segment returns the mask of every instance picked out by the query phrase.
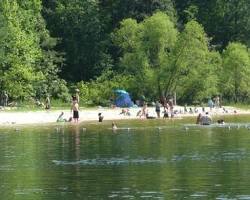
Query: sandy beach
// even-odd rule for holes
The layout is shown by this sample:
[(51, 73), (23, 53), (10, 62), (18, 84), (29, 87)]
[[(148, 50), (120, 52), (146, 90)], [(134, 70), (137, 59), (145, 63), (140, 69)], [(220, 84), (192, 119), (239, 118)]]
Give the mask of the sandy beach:
[[(56, 121), (61, 112), (64, 112), (64, 119), (68, 119), (73, 115), (69, 110), (35, 111), (24, 112), (6, 111), (2, 110), (0, 113), (0, 125), (26, 124), (31, 124), (52, 123)], [(98, 107), (89, 109), (81, 108), (79, 122), (90, 121), (98, 121), (98, 113), (102, 113), (104, 120), (112, 120), (133, 119), (138, 119), (141, 117), (136, 116), (137, 112), (142, 108), (129, 108), (130, 116), (125, 115), (121, 114), (122, 108), (106, 108)], [(221, 108), (214, 108), (211, 113), (209, 107), (204, 109), (209, 112), (212, 116), (217, 115), (221, 115), (244, 114), (250, 114), (250, 111), (236, 109), (232, 107), (225, 107), (226, 111)], [(197, 108), (199, 113), (184, 113), (184, 108), (180, 106), (175, 106), (174, 110), (178, 111), (178, 114), (175, 115), (175, 118), (180, 118), (185, 117), (196, 116), (203, 111), (200, 107)], [(153, 107), (149, 107), (148, 112), (150, 116), (156, 117), (155, 108)], [(160, 116), (163, 116), (162, 112)], [(160, 109), (163, 111), (163, 108)]]

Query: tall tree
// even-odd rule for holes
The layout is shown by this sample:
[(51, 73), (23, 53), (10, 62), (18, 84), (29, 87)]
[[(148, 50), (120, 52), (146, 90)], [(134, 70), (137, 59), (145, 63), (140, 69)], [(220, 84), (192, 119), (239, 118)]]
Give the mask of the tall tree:
[(212, 0), (208, 1), (200, 0), (189, 0), (184, 2), (181, 0), (175, 0), (178, 13), (180, 17), (181, 22), (186, 22), (189, 11), (195, 11), (189, 8), (196, 7), (197, 9), (195, 14), (195, 18), (204, 26), (207, 33), (212, 39), (212, 43), (217, 46), (221, 50), (227, 46), (230, 41), (236, 41), (245, 43), (250, 46), (249, 33), (250, 35), (250, 1), (246, 0)]
[(111, 45), (109, 34), (118, 26), (120, 21), (126, 18), (132, 17), (140, 21), (141, 21), (146, 17), (152, 15), (155, 11), (160, 10), (171, 15), (173, 20), (175, 17), (175, 11), (173, 5), (172, 0), (148, 0), (144, 1), (140, 0), (118, 0), (114, 1), (94, 0), (88, 0), (84, 1), (80, 0), (63, 0), (53, 1), (43, 0), (44, 9), (42, 10), (47, 21), (48, 27), (54, 37), (61, 38), (61, 43), (57, 46), (57, 50), (65, 53), (66, 61), (61, 75), (68, 80), (75, 82), (81, 80), (88, 80), (98, 75), (100, 75), (103, 69), (113, 66), (113, 60), (117, 61), (117, 49)]
[(162, 92), (162, 85), (164, 85), (165, 80), (161, 79), (160, 72), (162, 68), (169, 58), (169, 53), (173, 48), (175, 44), (176, 40), (177, 34), (178, 33), (173, 24), (167, 15), (161, 12), (159, 12), (146, 19), (142, 22), (138, 23), (134, 20), (130, 19), (124, 20), (121, 24), (121, 28), (116, 31), (114, 41), (122, 50), (123, 55), (121, 59), (121, 65), (127, 73), (135, 75), (137, 81), (141, 83), (136, 90), (148, 96), (160, 96)]
[(153, 15), (155, 12), (159, 11), (163, 12), (169, 16), (171, 16), (170, 17), (172, 21), (176, 21), (176, 14), (174, 6), (172, 0), (120, 0), (110, 1), (100, 0), (100, 5), (106, 12), (106, 14), (109, 14), (111, 19), (112, 26), (113, 28), (118, 26), (120, 21), (127, 18), (131, 18), (135, 19), (139, 22), (143, 21), (146, 17)]
[[(39, 47), (37, 35), (33, 32), (29, 30), (30, 26), (34, 25), (32, 21), (29, 21), (30, 16), (27, 12), (25, 13), (16, 1), (10, 1), (4, 0), (0, 2), (0, 14), (2, 26), (0, 32), (4, 33), (5, 37), (0, 39), (0, 45), (1, 51), (4, 55), (0, 61), (1, 79), (1, 88), (7, 90), (10, 95), (14, 97), (24, 97), (32, 94), (33, 90), (32, 86), (32, 82), (37, 80), (41, 78), (40, 74), (36, 72), (35, 67), (35, 63), (40, 59), (42, 55), (41, 51)], [(27, 20), (29, 23), (27, 24)], [(26, 24), (28, 27), (26, 28)]]
[(165, 87), (164, 94), (171, 94), (175, 91), (177, 91), (180, 101), (192, 102), (195, 100), (200, 101), (209, 96), (216, 93), (217, 79), (215, 72), (215, 65), (212, 64), (212, 57), (215, 57), (214, 53), (210, 53), (208, 47), (208, 38), (207, 38), (203, 28), (200, 24), (195, 21), (190, 21), (185, 25), (185, 29), (183, 31), (179, 36), (175, 48), (172, 52), (170, 56), (171, 58), (170, 62), (166, 64), (161, 74), (165, 79)]
[(248, 50), (245, 45), (238, 43), (230, 43), (224, 51), (222, 56), (223, 60), (222, 70), (220, 71), (222, 75), (220, 78), (220, 88), (224, 97), (228, 99), (233, 98), (234, 101), (237, 102), (240, 100), (246, 100), (250, 95), (249, 87), (250, 79), (250, 59)]
[(44, 15), (48, 23), (48, 27), (52, 34), (54, 36), (61, 39), (61, 41), (57, 47), (58, 50), (65, 53), (66, 60), (63, 69), (63, 73), (60, 75), (69, 80), (75, 82), (82, 80), (88, 80), (100, 74), (101, 70), (98, 70), (101, 65), (104, 68), (111, 63), (109, 56), (105, 54), (105, 50), (103, 48), (103, 40), (102, 36), (103, 32), (103, 25), (101, 22), (100, 12), (97, 0), (88, 0), (84, 1), (80, 0), (61, 0), (50, 3), (44, 0), (44, 7)]
[[(0, 32), (4, 35), (0, 39), (0, 51), (2, 56), (0, 56), (0, 70), (2, 75), (0, 80), (1, 88), (7, 90), (11, 97), (15, 98), (31, 96), (35, 96), (42, 93), (47, 93), (49, 89), (43, 89), (43, 92), (37, 90), (38, 88), (43, 88), (42, 83), (45, 82), (49, 83), (55, 80), (59, 80), (57, 76), (58, 68), (56, 63), (60, 61), (60, 57), (56, 55), (52, 49), (54, 39), (51, 39), (48, 32), (45, 27), (45, 23), (41, 15), (41, 0), (23, 1), (12, 1), (4, 0), (0, 2), (0, 11), (1, 25)], [(46, 64), (50, 63), (50, 65)]]

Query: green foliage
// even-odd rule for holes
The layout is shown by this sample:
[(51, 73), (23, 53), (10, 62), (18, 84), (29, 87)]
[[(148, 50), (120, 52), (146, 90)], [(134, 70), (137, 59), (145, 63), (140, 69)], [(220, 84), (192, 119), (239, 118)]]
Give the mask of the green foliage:
[(229, 42), (237, 41), (250, 45), (249, 35), (250, 29), (249, 11), (250, 12), (250, 0), (227, 0), (229, 1), (221, 0), (211, 0), (207, 1), (201, 0), (191, 0), (187, 1), (179, 0), (175, 0), (175, 2), (179, 17), (180, 21), (185, 23), (189, 20), (189, 16), (195, 14), (195, 18), (204, 26), (207, 33), (212, 38), (212, 42), (215, 46), (221, 50), (226, 47)]
[[(40, 98), (48, 93), (54, 94), (60, 90), (53, 89), (52, 85), (54, 81), (60, 81), (62, 85), (66, 86), (66, 83), (60, 80), (58, 76), (59, 69), (58, 68), (58, 64), (62, 62), (62, 58), (53, 49), (55, 43), (54, 39), (50, 37), (48, 31), (46, 30), (45, 23), (41, 15), (41, 0), (25, 1), (16, 1), (18, 0), (10, 1), (4, 0), (0, 2), (0, 12), (1, 24), (0, 33), (5, 36), (0, 38), (0, 70), (2, 76), (0, 78), (0, 88), (8, 91), (9, 96), (14, 99), (23, 99), (31, 96)], [(61, 94), (57, 94), (58, 97)]]
[(78, 85), (81, 90), (81, 97), (85, 104), (99, 104), (110, 98), (113, 89), (119, 88), (128, 90), (135, 99), (143, 95), (150, 99), (154, 100), (162, 95), (167, 96), (176, 92), (179, 102), (188, 103), (200, 101), (219, 93), (228, 101), (249, 101), (249, 56), (250, 12), (250, 0), (212, 0), (208, 1), (200, 0), (118, 0), (114, 1), (94, 0), (59, 0), (55, 1), (39, 0), (1, 0), (0, 8), (0, 92), (6, 89), (11, 99), (44, 98), (47, 94), (66, 102), (70, 99), (67, 85)]
[(121, 59), (121, 67), (124, 69), (125, 73), (132, 74), (135, 76), (135, 80), (141, 84), (133, 84), (137, 85), (137, 93), (146, 95), (152, 98), (156, 96), (161, 94), (161, 89), (162, 81), (165, 82), (160, 77), (160, 69), (164, 66), (165, 62), (169, 59), (168, 54), (173, 49), (178, 33), (174, 26), (173, 22), (171, 22), (168, 16), (161, 12), (159, 12), (146, 19), (141, 23), (137, 23), (135, 20), (129, 19), (124, 20), (121, 24), (121, 27), (114, 34), (113, 38), (114, 43), (118, 45), (122, 50), (123, 55)]
[(101, 18), (97, 0), (71, 0), (67, 1), (63, 0), (59, 0), (54, 3), (46, 3), (46, 7), (44, 9), (44, 13), (45, 17), (50, 19), (48, 25), (53, 35), (57, 37), (61, 38), (61, 43), (57, 47), (61, 52), (65, 52), (65, 63), (62, 68), (63, 72), (61, 75), (71, 81), (89, 80), (100, 73), (104, 68), (112, 63), (108, 57), (109, 57), (103, 48), (106, 44), (100, 40), (102, 40), (103, 26), (101, 23)]
[(84, 105), (101, 105), (106, 106), (109, 104), (109, 100), (114, 95), (113, 91), (116, 89), (129, 89), (130, 83), (132, 79), (132, 77), (127, 75), (119, 74), (115, 74), (112, 70), (108, 69), (103, 73), (103, 74), (96, 79), (91, 81), (92, 82), (84, 82), (82, 81), (77, 84), (77, 87), (80, 91), (80, 98)]
[(186, 102), (201, 101), (209, 96), (217, 94), (217, 75), (215, 70), (219, 61), (219, 55), (215, 52), (210, 52), (208, 39), (202, 26), (194, 20), (187, 23), (183, 32), (179, 34), (170, 20), (164, 13), (157, 13), (138, 24), (135, 20), (129, 19), (125, 20), (121, 23), (121, 27), (114, 34), (114, 42), (121, 48), (123, 55), (121, 59), (121, 64), (125, 72), (136, 75), (134, 80), (140, 83), (136, 91), (140, 94), (147, 96), (153, 100), (161, 95), (167, 96), (177, 92), (180, 101)]
[(249, 89), (250, 75), (250, 59), (248, 50), (246, 46), (239, 43), (230, 43), (227, 47), (223, 52), (223, 63), (221, 73), (223, 73), (223, 76), (221, 76), (220, 87), (221, 91), (224, 96), (228, 98), (232, 97), (233, 99), (236, 103), (240, 100), (244, 100), (249, 97), (250, 93)]
[[(41, 74), (36, 72), (35, 67), (35, 62), (41, 58), (41, 51), (39, 47), (37, 35), (31, 31), (26, 28), (26, 21), (30, 16), (25, 14), (21, 8), (16, 1), (8, 2), (10, 1), (4, 0), (0, 2), (0, 13), (3, 25), (0, 31), (5, 33), (6, 37), (0, 39), (0, 43), (1, 53), (2, 51), (4, 56), (0, 61), (0, 70), (2, 75), (0, 84), (2, 89), (8, 90), (9, 94), (14, 98), (22, 97), (33, 94), (32, 86), (32, 82), (41, 78), (42, 78)], [(32, 22), (28, 25), (31, 26)]]
[(177, 91), (179, 98), (182, 102), (187, 101), (185, 102), (201, 101), (209, 96), (216, 94), (217, 78), (215, 71), (215, 65), (213, 65), (211, 60), (214, 54), (210, 53), (208, 47), (208, 40), (205, 33), (203, 28), (200, 24), (195, 21), (191, 21), (186, 24), (184, 31), (180, 35), (176, 44), (176, 48), (173, 52), (172, 58), (172, 62), (169, 69), (165, 69), (168, 73), (167, 83), (166, 88), (166, 93), (171, 93), (175, 90)]

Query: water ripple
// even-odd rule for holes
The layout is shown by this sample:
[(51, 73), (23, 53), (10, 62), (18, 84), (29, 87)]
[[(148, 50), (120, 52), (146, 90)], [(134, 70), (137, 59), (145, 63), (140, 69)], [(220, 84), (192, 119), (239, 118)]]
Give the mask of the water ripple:
[(73, 161), (53, 160), (52, 162), (57, 165), (94, 165), (98, 166), (113, 165), (136, 165), (155, 164), (160, 165), (170, 163), (170, 164), (189, 161), (196, 162), (212, 162), (223, 161), (227, 162), (232, 161), (237, 161), (250, 159), (250, 152), (242, 151), (236, 151), (234, 152), (219, 152), (212, 154), (201, 154), (198, 152), (196, 152), (188, 154), (184, 154), (172, 155), (172, 157), (168, 158), (161, 157), (159, 158), (142, 158), (130, 159), (126, 157), (124, 158), (105, 158), (87, 159), (75, 161)]
[(163, 164), (167, 162), (166, 159), (155, 159), (151, 158), (145, 159), (135, 159), (117, 158), (105, 158), (101, 159), (90, 159), (75, 161), (63, 161), (53, 160), (52, 162), (57, 165), (95, 165), (99, 166), (106, 165), (131, 165), (150, 164)]

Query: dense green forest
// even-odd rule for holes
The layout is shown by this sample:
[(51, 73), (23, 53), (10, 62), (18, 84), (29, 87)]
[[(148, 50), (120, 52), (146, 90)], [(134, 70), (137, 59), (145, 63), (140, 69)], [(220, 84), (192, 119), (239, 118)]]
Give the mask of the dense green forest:
[(150, 101), (154, 101), (162, 96), (177, 94), (177, 102), (180, 104), (206, 101), (207, 98), (220, 95), (224, 101), (233, 102), (250, 102), (250, 55), (249, 51), (250, 41), (250, 0), (244, 0), (93, 0), (0, 0), (0, 91), (6, 91), (12, 100), (39, 99), (51, 94), (52, 98), (67, 101), (75, 88), (80, 89), (81, 103), (90, 105), (105, 104), (109, 100), (113, 90), (118, 88), (127, 90), (135, 100), (143, 95)]

